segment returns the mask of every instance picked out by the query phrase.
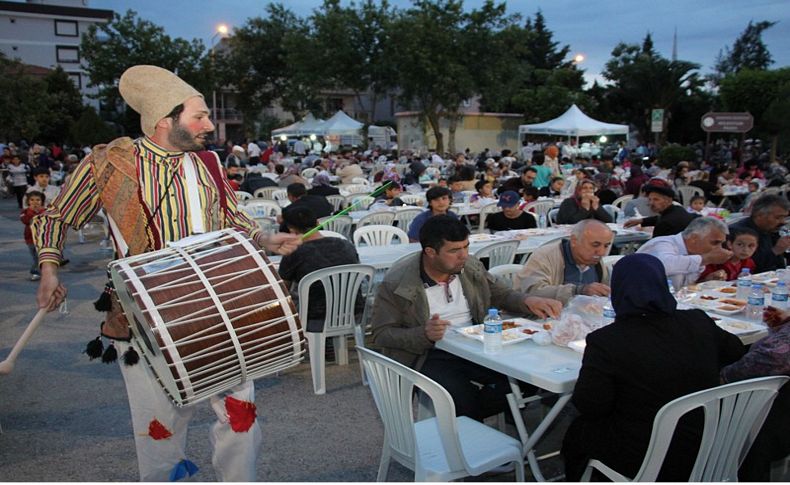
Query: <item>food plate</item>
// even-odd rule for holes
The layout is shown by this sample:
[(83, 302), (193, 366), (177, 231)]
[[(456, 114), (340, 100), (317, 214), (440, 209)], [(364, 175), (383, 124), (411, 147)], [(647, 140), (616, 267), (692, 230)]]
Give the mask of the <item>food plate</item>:
[[(507, 345), (524, 341), (532, 338), (532, 335), (543, 328), (540, 324), (521, 318), (509, 319), (503, 321), (503, 345)], [(483, 342), (483, 324), (478, 324), (459, 328), (455, 328), (457, 332), (467, 337)]]
[(712, 317), (718, 326), (726, 331), (735, 335), (739, 335), (752, 333), (765, 330), (765, 326), (757, 323), (731, 319), (726, 317), (716, 317)]
[(471, 234), (468, 238), (470, 243), (481, 242), (486, 242), (503, 240), (506, 239), (502, 236), (493, 234)]
[(743, 311), (746, 306), (746, 301), (728, 297), (720, 297), (708, 295), (701, 296), (696, 296), (684, 302), (685, 303), (708, 311), (712, 311), (726, 315), (731, 315)]

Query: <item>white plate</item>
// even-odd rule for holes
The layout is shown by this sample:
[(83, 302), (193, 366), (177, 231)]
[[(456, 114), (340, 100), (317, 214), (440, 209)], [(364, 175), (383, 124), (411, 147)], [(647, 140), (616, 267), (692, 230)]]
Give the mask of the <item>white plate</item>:
[(756, 323), (736, 320), (725, 317), (712, 317), (719, 327), (735, 335), (739, 335), (752, 333), (765, 330), (766, 326)]
[(703, 298), (698, 296), (683, 302), (707, 311), (713, 311), (725, 315), (732, 315), (741, 312), (745, 309), (746, 305), (739, 306), (736, 310), (728, 310), (721, 307), (725, 306), (737, 306), (727, 303), (723, 303), (722, 300), (727, 299), (735, 299), (730, 296), (726, 296), (718, 297), (714, 300), (702, 299)]
[[(532, 338), (532, 334), (526, 334), (521, 330), (528, 328), (538, 330), (543, 327), (528, 320), (527, 319), (508, 319), (503, 321), (514, 322), (517, 328), (503, 330), (503, 345), (507, 345), (524, 341)], [(483, 342), (483, 324), (478, 324), (465, 327), (457, 328), (456, 331), (465, 336)]]
[(468, 238), (470, 243), (496, 241), (503, 240), (506, 239), (502, 236), (490, 234), (471, 234)]

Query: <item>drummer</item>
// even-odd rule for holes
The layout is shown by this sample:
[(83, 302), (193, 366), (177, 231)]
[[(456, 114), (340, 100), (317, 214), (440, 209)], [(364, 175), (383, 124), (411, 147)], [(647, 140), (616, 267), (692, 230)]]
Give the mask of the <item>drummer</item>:
[[(195, 89), (171, 72), (155, 66), (139, 65), (127, 69), (120, 78), (119, 91), (126, 103), (140, 114), (143, 136), (134, 140), (124, 137), (96, 147), (76, 168), (68, 183), (46, 212), (33, 220), (32, 229), (39, 256), (41, 279), (37, 297), (38, 307), (53, 310), (66, 298), (66, 288), (58, 280), (58, 267), (68, 228), (81, 229), (102, 207), (109, 217), (116, 254), (127, 256), (159, 249), (168, 243), (194, 234), (231, 228), (245, 232), (266, 249), (283, 254), (292, 252), (300, 242), (298, 236), (284, 234), (266, 235), (238, 208), (235, 195), (222, 174), (222, 168), (216, 154), (205, 150), (205, 145), (214, 128), (204, 97)], [(198, 469), (185, 455), (187, 427), (196, 407), (177, 408), (171, 403), (146, 365), (133, 365), (140, 357), (130, 337), (128, 323), (109, 287), (105, 304), (109, 311), (101, 329), (102, 336), (113, 339), (123, 353), (121, 368), (129, 399), (141, 482), (174, 480), (193, 475)], [(248, 382), (210, 400), (218, 420), (210, 430), (216, 479), (226, 481), (256, 481), (255, 464), (261, 444), (261, 431), (256, 419), (253, 382)], [(102, 347), (101, 338), (90, 345)], [(113, 360), (105, 352), (102, 361)]]

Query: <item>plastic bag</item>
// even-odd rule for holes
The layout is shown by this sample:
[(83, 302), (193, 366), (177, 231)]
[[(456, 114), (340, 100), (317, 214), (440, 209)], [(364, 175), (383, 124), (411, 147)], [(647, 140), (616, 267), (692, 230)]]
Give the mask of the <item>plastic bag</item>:
[(552, 341), (555, 345), (562, 346), (567, 346), (569, 342), (586, 338), (587, 334), (602, 326), (603, 305), (608, 300), (603, 297), (579, 295), (571, 299), (563, 311), (560, 320), (553, 325), (551, 332)]

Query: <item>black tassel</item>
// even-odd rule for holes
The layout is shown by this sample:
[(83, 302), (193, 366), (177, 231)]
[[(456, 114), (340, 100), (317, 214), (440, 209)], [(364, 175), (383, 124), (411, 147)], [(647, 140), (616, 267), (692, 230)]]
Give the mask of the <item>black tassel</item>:
[(88, 355), (91, 360), (101, 357), (104, 350), (104, 347), (100, 336), (92, 340), (88, 343), (84, 352)]
[(132, 345), (131, 345), (125, 353), (124, 353), (122, 357), (125, 365), (130, 366), (137, 364), (139, 361), (139, 355)]
[(114, 288), (113, 283), (109, 283), (105, 286), (104, 290), (98, 299), (94, 302), (94, 306), (97, 311), (104, 312), (110, 311), (112, 303), (111, 298)]
[(113, 343), (111, 343), (104, 352), (101, 358), (103, 363), (108, 364), (117, 361), (118, 355), (117, 351)]

